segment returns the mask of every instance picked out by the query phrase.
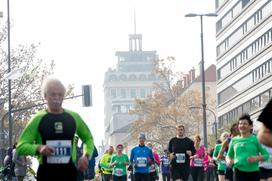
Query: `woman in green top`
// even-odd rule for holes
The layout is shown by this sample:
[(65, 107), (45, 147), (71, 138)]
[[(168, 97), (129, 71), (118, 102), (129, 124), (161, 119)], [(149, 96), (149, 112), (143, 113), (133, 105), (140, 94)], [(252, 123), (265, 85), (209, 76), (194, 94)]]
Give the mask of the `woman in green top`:
[(129, 165), (129, 160), (127, 155), (123, 153), (122, 154), (123, 149), (123, 145), (122, 144), (118, 144), (116, 148), (117, 153), (116, 154), (112, 156), (110, 164), (113, 169), (113, 181), (126, 181), (127, 179), (126, 166)]
[[(216, 160), (217, 164), (218, 178), (219, 181), (225, 181), (225, 172), (226, 166), (225, 155), (227, 154), (224, 154), (222, 159), (217, 159), (217, 158), (222, 147), (222, 143), (218, 144), (217, 144), (214, 149), (213, 155), (213, 159)], [(228, 138), (229, 134), (228, 132), (223, 132), (225, 133), (222, 133), (220, 137), (220, 141), (223, 142)]]
[(227, 166), (231, 167), (233, 165), (235, 176), (234, 176), (236, 181), (260, 181), (258, 161), (262, 161), (267, 160), (269, 156), (268, 152), (262, 147), (258, 140), (256, 136), (252, 134), (253, 123), (248, 114), (242, 115), (239, 119), (238, 128), (241, 135), (235, 137), (231, 140), (229, 149), (227, 154), (226, 163), (227, 161)]

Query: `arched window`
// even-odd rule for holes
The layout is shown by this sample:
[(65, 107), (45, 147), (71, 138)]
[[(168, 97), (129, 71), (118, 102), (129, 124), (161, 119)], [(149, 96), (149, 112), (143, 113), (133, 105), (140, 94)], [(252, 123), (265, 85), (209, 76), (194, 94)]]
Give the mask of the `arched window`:
[(109, 77), (109, 81), (112, 82), (113, 81), (117, 81), (117, 76), (115, 75), (110, 75)]
[(129, 80), (132, 81), (138, 80), (137, 79), (136, 75), (133, 74), (129, 76)]
[(156, 78), (154, 74), (150, 74), (149, 76), (148, 74), (148, 80), (155, 80)]
[(139, 80), (143, 81), (147, 80), (146, 75), (142, 74), (139, 76)]
[(123, 75), (120, 75), (119, 80), (122, 81), (126, 81), (127, 80), (127, 76), (125, 74), (121, 74)]

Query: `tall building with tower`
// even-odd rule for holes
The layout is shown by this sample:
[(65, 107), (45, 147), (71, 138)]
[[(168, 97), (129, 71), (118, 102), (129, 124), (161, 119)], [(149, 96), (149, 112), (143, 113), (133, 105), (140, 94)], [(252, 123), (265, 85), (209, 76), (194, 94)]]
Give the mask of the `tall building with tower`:
[[(216, 12), (218, 15), (216, 26), (217, 48), (216, 46), (217, 58), (217, 110), (219, 125), (221, 127), (230, 122), (235, 121), (244, 113), (249, 113), (253, 120), (256, 120), (260, 112), (272, 96), (272, 37), (272, 0), (216, 0)], [(256, 125), (259, 122), (254, 121)]]
[(134, 33), (129, 35), (129, 51), (117, 51), (116, 55), (118, 62), (115, 70), (110, 68), (105, 74), (104, 81), (104, 97), (105, 103), (104, 110), (105, 120), (104, 118), (105, 138), (105, 144), (114, 146), (119, 143), (127, 144), (124, 142), (129, 135), (129, 129), (132, 122), (136, 119), (135, 115), (130, 115), (129, 110), (133, 107), (135, 98), (145, 98), (152, 93), (154, 87), (154, 83), (159, 81), (159, 80), (155, 73), (156, 65), (155, 61), (159, 59), (156, 51), (143, 51), (142, 44), (142, 35)]

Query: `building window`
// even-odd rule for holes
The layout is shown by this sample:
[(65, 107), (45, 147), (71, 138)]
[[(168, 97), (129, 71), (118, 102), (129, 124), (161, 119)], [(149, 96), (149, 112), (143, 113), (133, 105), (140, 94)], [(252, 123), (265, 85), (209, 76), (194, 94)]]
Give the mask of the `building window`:
[(109, 77), (109, 81), (112, 82), (113, 81), (117, 81), (117, 76), (115, 75), (110, 75)]
[[(268, 36), (268, 35), (272, 33), (272, 29), (271, 29), (261, 36), (251, 44), (234, 57), (218, 70), (218, 74), (219, 74), (218, 78), (221, 79), (225, 77), (225, 76), (229, 74), (235, 69), (242, 64), (246, 62), (251, 58), (261, 51), (263, 50), (263, 48), (270, 45), (272, 41), (270, 40), (272, 39), (264, 41), (263, 38)], [(257, 77), (254, 77), (254, 79), (258, 78), (259, 75), (256, 74)], [(271, 65), (270, 65), (268, 69), (269, 69)], [(237, 63), (232, 63), (235, 62)], [(228, 67), (229, 66), (231, 67)]]
[(128, 104), (127, 103), (126, 107), (128, 113), (132, 108), (132, 105)]
[(121, 76), (120, 74), (119, 80), (124, 81), (126, 81), (127, 80), (127, 76), (123, 74)]
[(112, 112), (115, 113), (119, 113), (120, 111), (120, 106), (119, 105), (116, 105), (112, 106)]
[(142, 74), (139, 76), (139, 80), (142, 81), (146, 81), (147, 77), (146, 79), (146, 75)]
[(218, 117), (218, 120), (223, 122), (222, 125), (226, 123), (227, 122), (229, 122), (238, 118), (243, 114), (246, 113), (250, 113), (255, 111), (263, 107), (268, 103), (270, 98), (269, 97), (270, 91), (272, 94), (272, 89), (270, 89), (266, 91), (251, 99), (241, 105)]
[(121, 98), (126, 98), (126, 89), (125, 88), (121, 88), (120, 92), (121, 90)]
[(121, 105), (121, 113), (127, 113), (126, 105)]
[(249, 86), (253, 83), (252, 79), (252, 75), (250, 74), (247, 75), (241, 79), (218, 94), (218, 104), (220, 104), (228, 100), (235, 95), (243, 90)]
[(251, 100), (251, 105), (250, 110), (251, 112), (257, 110), (260, 106), (260, 97), (258, 96), (254, 98)]
[(146, 89), (145, 88), (141, 88), (140, 91), (140, 96), (141, 98), (145, 98), (146, 96)]
[(156, 78), (154, 74), (150, 74), (149, 76), (148, 74), (148, 80), (155, 80)]
[(113, 98), (113, 99), (117, 97), (116, 90), (117, 89), (113, 88), (111, 90), (111, 98)]
[(119, 61), (121, 62), (125, 61), (125, 57), (119, 57)]
[[(270, 13), (271, 15), (271, 2), (272, 1), (268, 2), (264, 5), (250, 17), (240, 26), (235, 30), (234, 29), (233, 33), (220, 43), (217, 47), (217, 56), (219, 56), (223, 54), (225, 52), (241, 39), (245, 34), (251, 30), (265, 18), (263, 17), (261, 12), (268, 7), (269, 7)], [(224, 23), (224, 20), (227, 20), (227, 24), (230, 22), (229, 17), (231, 17), (231, 19), (237, 15), (242, 9), (241, 7), (241, 3), (238, 3), (233, 9), (233, 11), (230, 11), (226, 16), (222, 18), (222, 22)], [(258, 48), (258, 44), (254, 49), (253, 54)], [(261, 40), (260, 43), (262, 43)], [(248, 52), (251, 53), (253, 52)]]
[(269, 91), (268, 91), (264, 92), (264, 93), (260, 95), (260, 106), (263, 107), (269, 102)]
[(133, 74), (129, 76), (129, 80), (132, 81), (136, 81), (137, 79), (136, 75)]
[(135, 88), (131, 88), (130, 93), (130, 97), (132, 98), (136, 98), (136, 89)]

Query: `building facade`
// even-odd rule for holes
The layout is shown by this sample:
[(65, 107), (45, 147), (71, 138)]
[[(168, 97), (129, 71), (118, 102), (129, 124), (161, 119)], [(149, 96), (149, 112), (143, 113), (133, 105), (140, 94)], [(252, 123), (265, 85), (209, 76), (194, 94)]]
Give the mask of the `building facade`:
[[(216, 66), (212, 63), (205, 71), (205, 88), (206, 98), (207, 110), (206, 108), (207, 116), (207, 133), (210, 134), (215, 134), (216, 132), (215, 127), (216, 129), (216, 125), (215, 125), (217, 120), (216, 115), (215, 105), (216, 99)], [(201, 94), (201, 98), (202, 96), (202, 80), (200, 75), (199, 75), (195, 77), (195, 69), (191, 69), (188, 74), (184, 75), (182, 80), (183, 84), (183, 88), (184, 90), (182, 91), (180, 96), (186, 96), (186, 94), (190, 91), (199, 91)], [(201, 120), (198, 120), (201, 124), (197, 126), (199, 126), (199, 132), (196, 133), (202, 136), (203, 136), (203, 118), (202, 116)], [(202, 111), (202, 105), (192, 105), (191, 110), (193, 113), (194, 109), (201, 109)]]
[[(219, 127), (238, 119), (238, 117), (244, 113), (249, 113), (253, 120), (256, 120), (260, 112), (272, 96), (272, 73), (272, 45), (271, 47), (272, 39), (272, 0), (216, 0), (216, 12), (218, 15), (216, 25), (216, 31), (217, 45), (216, 49), (217, 63), (217, 111), (219, 123)], [(254, 121), (254, 124), (258, 123)]]
[(104, 82), (104, 97), (105, 103), (104, 110), (105, 120), (104, 118), (105, 136), (105, 144), (106, 146), (110, 145), (115, 146), (119, 143), (124, 143), (129, 134), (130, 125), (133, 121), (137, 119), (134, 115), (129, 115), (129, 110), (133, 108), (135, 98), (145, 98), (152, 93), (154, 87), (154, 83), (158, 82), (158, 78), (155, 73), (156, 65), (155, 61), (159, 59), (156, 51), (142, 51), (142, 34), (130, 34), (129, 37), (129, 51), (117, 51), (116, 54), (118, 61), (116, 69), (110, 69), (105, 73)]

